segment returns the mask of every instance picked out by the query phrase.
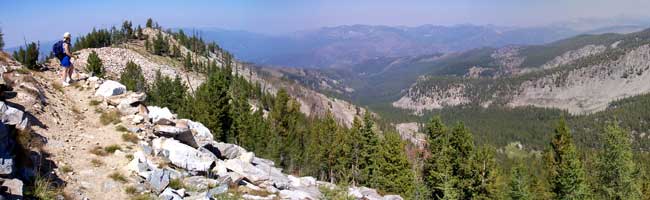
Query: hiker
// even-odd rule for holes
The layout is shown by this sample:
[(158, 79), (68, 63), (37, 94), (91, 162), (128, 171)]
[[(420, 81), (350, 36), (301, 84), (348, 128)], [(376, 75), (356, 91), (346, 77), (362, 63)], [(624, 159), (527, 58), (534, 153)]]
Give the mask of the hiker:
[(77, 56), (73, 55), (71, 51), (71, 34), (67, 31), (63, 36), (63, 40), (56, 43), (53, 48), (55, 55), (59, 60), (63, 69), (61, 75), (62, 79), (62, 83), (64, 86), (68, 86), (72, 80), (72, 75), (74, 71), (74, 66), (71, 60), (73, 58), (77, 58)]

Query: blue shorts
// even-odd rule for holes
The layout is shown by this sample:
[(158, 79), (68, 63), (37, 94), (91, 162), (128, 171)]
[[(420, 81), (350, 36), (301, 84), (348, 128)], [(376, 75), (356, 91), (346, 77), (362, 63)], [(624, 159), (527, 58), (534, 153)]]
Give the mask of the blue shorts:
[(61, 61), (61, 66), (65, 68), (70, 67), (72, 64), (70, 60), (71, 58), (68, 56), (64, 56), (64, 57)]

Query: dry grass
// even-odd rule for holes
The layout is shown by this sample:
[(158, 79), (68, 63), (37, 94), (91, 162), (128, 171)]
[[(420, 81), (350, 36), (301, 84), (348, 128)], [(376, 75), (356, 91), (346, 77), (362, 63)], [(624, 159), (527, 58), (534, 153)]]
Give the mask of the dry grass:
[(151, 200), (156, 199), (149, 194), (141, 194), (139, 195), (133, 196), (129, 199), (134, 200)]
[(125, 176), (118, 172), (115, 172), (111, 173), (108, 177), (115, 181), (123, 183), (126, 183), (127, 181), (126, 177)]
[(69, 173), (73, 171), (72, 167), (68, 165), (65, 165), (61, 167), (60, 170), (62, 173)]
[(56, 199), (56, 197), (62, 193), (62, 189), (54, 187), (52, 181), (44, 177), (38, 176), (36, 176), (34, 184), (33, 190), (26, 192), (32, 194), (30, 195), (36, 197), (36, 199)]
[(96, 146), (96, 147), (90, 150), (89, 152), (98, 156), (106, 156), (107, 154), (107, 152), (102, 148), (98, 146)]
[(137, 143), (139, 140), (139, 139), (135, 134), (129, 133), (123, 133), (121, 136), (121, 137), (123, 141), (132, 143), (137, 144)]
[(183, 188), (185, 188), (185, 186), (183, 182), (179, 179), (171, 179), (169, 182), (168, 187), (169, 187), (176, 190)]
[(100, 160), (96, 159), (92, 159), (91, 162), (91, 164), (95, 167), (99, 167), (103, 165), (104, 163)]
[(120, 115), (117, 111), (113, 110), (108, 112), (103, 112), (100, 116), (100, 120), (101, 124), (105, 125), (112, 124), (116, 124), (120, 122)]
[(90, 106), (96, 106), (102, 103), (102, 101), (98, 100), (91, 100), (89, 103)]
[(119, 150), (123, 149), (118, 145), (116, 144), (112, 144), (114, 145), (110, 145), (103, 148), (105, 149), (103, 149), (105, 152), (113, 154), (114, 153), (118, 150)]
[(62, 83), (55, 82), (53, 83), (52, 84), (53, 88), (57, 91), (61, 92), (62, 94), (65, 93), (62, 85), (60, 84)]
[(137, 190), (134, 186), (129, 186), (125, 188), (125, 193), (129, 195), (133, 195), (136, 194)]
[(128, 132), (128, 129), (122, 125), (117, 125), (115, 128), (116, 131), (121, 132)]

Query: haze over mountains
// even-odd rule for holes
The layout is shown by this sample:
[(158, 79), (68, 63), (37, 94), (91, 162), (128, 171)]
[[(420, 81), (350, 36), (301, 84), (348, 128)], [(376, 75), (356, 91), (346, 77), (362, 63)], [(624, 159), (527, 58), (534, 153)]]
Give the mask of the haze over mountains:
[(241, 59), (263, 65), (308, 68), (340, 68), (357, 64), (363, 61), (380, 57), (392, 57), (415, 56), (439, 53), (458, 52), (483, 47), (500, 47), (510, 45), (529, 45), (542, 44), (582, 34), (613, 33), (627, 33), (641, 30), (650, 23), (643, 20), (630, 20), (623, 23), (618, 20), (590, 20), (587, 19), (536, 27), (510, 27), (490, 25), (474, 25), (468, 24), (447, 26), (429, 25), (424, 25), (412, 27), (402, 26), (367, 25), (346, 25), (274, 35), (213, 28), (194, 29), (190, 28), (183, 28), (188, 32), (196, 32), (206, 39), (216, 41)]

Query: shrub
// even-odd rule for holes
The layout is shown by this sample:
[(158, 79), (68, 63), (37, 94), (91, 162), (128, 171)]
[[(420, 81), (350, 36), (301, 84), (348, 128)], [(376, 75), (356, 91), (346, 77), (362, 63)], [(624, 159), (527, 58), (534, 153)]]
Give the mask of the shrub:
[(91, 148), (90, 153), (94, 154), (98, 156), (106, 156), (107, 154), (107, 152), (103, 149), (100, 147), (96, 147), (92, 149)]
[(18, 51), (14, 51), (13, 55), (14, 59), (18, 61), (24, 65), (26, 67), (33, 70), (38, 68), (38, 62), (37, 64), (39, 54), (38, 47), (37, 43), (32, 42), (25, 47), (27, 48), (20, 47)]
[(104, 112), (100, 115), (100, 122), (104, 125), (112, 124), (116, 124), (120, 122), (120, 116), (118, 112), (113, 110), (114, 111)]
[(114, 144), (109, 146), (104, 147), (104, 151), (106, 151), (108, 153), (113, 153), (118, 150), (121, 150), (121, 147), (118, 145)]
[(169, 77), (161, 75), (160, 72), (157, 72), (154, 82), (150, 86), (147, 92), (147, 99), (149, 104), (158, 106), (162, 107), (166, 107), (174, 111), (178, 112), (183, 105), (185, 105), (185, 97), (187, 93), (187, 88), (178, 76), (173, 79)]
[(137, 143), (139, 139), (138, 138), (135, 134), (129, 133), (125, 133), (121, 135), (123, 141), (127, 142), (136, 143)]
[(102, 61), (99, 57), (97, 53), (94, 51), (92, 51), (89, 55), (87, 59), (87, 63), (86, 70), (94, 76), (101, 77), (105, 76), (104, 75), (104, 71)]
[(109, 178), (110, 178), (116, 181), (123, 183), (127, 182), (127, 180), (125, 176), (118, 172), (115, 172), (111, 174), (110, 173)]
[(131, 61), (129, 61), (126, 66), (120, 77), (120, 78), (119, 82), (125, 85), (127, 89), (132, 91), (141, 92), (145, 91), (146, 82), (140, 66), (136, 64)]

